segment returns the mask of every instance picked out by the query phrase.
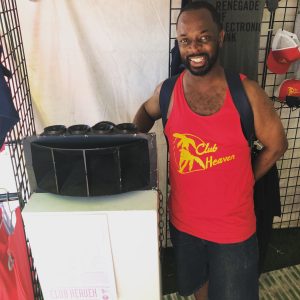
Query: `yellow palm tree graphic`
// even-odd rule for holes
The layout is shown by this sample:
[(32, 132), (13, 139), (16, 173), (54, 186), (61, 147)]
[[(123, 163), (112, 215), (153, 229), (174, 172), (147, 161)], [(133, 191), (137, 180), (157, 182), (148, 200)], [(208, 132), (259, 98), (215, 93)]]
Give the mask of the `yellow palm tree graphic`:
[(174, 137), (179, 139), (179, 142), (177, 144), (177, 148), (182, 147), (182, 149), (187, 149), (188, 151), (190, 144), (196, 151), (196, 147), (197, 148), (194, 140), (190, 138), (189, 138), (184, 134), (174, 133), (173, 135)]
[(189, 150), (190, 146), (197, 152), (198, 147), (193, 139), (189, 138), (184, 134), (174, 133), (173, 135), (174, 137), (179, 139), (179, 141), (177, 144), (177, 148), (182, 148), (178, 151), (180, 152), (179, 171), (180, 173), (184, 173), (184, 169), (188, 166), (189, 166), (189, 172), (191, 172), (193, 168), (194, 162), (198, 163), (201, 168), (205, 170), (205, 165), (201, 159), (197, 156), (191, 154)]
[(205, 169), (205, 166), (202, 160), (198, 157), (191, 154), (188, 150), (182, 149), (180, 151), (179, 171), (181, 173), (183, 173), (186, 166), (189, 165), (189, 172), (191, 172), (193, 168), (194, 161), (195, 161), (200, 165), (202, 169)]

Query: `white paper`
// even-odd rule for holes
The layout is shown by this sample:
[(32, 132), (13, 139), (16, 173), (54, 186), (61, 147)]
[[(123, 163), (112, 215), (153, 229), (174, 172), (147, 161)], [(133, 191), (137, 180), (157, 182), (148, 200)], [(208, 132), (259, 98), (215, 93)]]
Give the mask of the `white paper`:
[[(34, 258), (43, 294), (45, 300), (60, 299), (71, 299), (86, 300), (90, 299), (101, 300), (117, 300), (115, 280), (109, 235), (108, 229), (107, 218), (105, 214), (94, 214), (84, 215), (77, 213), (62, 213), (54, 215), (31, 215), (31, 222), (35, 223), (36, 231), (35, 233), (30, 230), (29, 238), (31, 243)], [(42, 231), (45, 238), (42, 242), (37, 240), (41, 235)]]

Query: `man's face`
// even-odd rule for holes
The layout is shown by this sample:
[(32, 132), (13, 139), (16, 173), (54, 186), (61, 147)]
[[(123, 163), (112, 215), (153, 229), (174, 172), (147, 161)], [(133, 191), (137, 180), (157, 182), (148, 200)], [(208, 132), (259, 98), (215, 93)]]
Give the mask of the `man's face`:
[(219, 49), (223, 43), (224, 31), (219, 32), (217, 25), (214, 22), (210, 13), (207, 9), (201, 9), (199, 10), (183, 12), (179, 18), (177, 26), (177, 39), (182, 61), (187, 69), (194, 75), (199, 76), (206, 75), (211, 70), (218, 60)]

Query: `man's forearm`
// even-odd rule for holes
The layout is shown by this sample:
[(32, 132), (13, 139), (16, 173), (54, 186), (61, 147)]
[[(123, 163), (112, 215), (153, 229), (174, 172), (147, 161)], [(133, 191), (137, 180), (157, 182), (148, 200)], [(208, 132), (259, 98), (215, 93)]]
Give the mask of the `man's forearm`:
[(139, 131), (144, 133), (149, 132), (149, 131), (153, 126), (155, 121), (147, 112), (144, 106), (144, 104), (142, 104), (142, 105), (137, 112), (134, 118), (133, 123), (137, 125)]

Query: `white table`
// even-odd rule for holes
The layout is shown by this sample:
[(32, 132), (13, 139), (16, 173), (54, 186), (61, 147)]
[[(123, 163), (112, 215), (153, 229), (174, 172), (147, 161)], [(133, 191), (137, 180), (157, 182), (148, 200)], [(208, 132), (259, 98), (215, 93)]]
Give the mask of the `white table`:
[[(46, 193), (34, 193), (22, 212), (24, 221), (26, 234), (30, 243), (35, 264), (45, 300), (52, 299), (114, 299), (112, 291), (110, 298), (105, 298), (96, 288), (100, 281), (105, 282), (110, 290), (116, 289), (118, 300), (152, 300), (161, 299), (160, 267), (159, 260), (158, 235), (158, 196), (156, 191), (144, 190), (109, 196), (93, 197), (88, 198), (63, 196)], [(99, 276), (106, 277), (95, 282)], [(60, 273), (66, 275), (66, 271), (68, 275), (59, 277)], [(74, 265), (74, 256), (78, 260)], [(103, 272), (102, 276), (99, 272), (99, 267)]]

